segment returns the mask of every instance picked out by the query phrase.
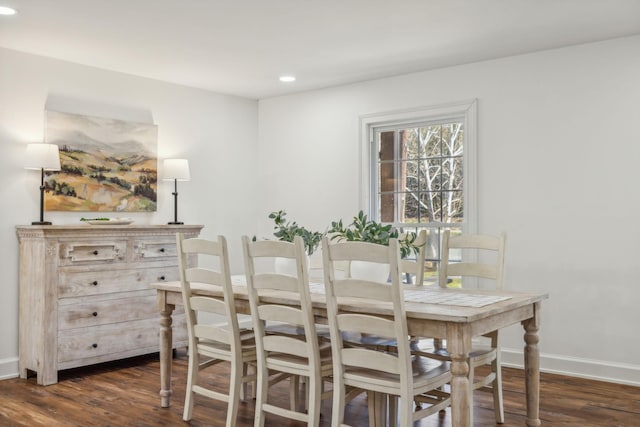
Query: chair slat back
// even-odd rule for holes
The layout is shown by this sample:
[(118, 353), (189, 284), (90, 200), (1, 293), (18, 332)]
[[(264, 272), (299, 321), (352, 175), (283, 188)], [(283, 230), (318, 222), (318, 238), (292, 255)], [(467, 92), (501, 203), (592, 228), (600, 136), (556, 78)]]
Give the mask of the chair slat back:
[[(442, 242), (442, 251), (439, 280), (440, 287), (446, 287), (449, 277), (474, 277), (495, 280), (496, 289), (502, 289), (504, 277), (504, 258), (506, 235), (502, 233), (496, 236), (492, 235), (474, 234), (464, 234), (456, 236), (452, 236), (449, 229), (444, 231)], [(477, 250), (480, 257), (485, 253), (491, 254), (494, 262), (470, 262), (466, 261), (458, 262), (450, 262), (450, 249)]]
[[(303, 240), (300, 236), (296, 236), (293, 242), (275, 241), (251, 241), (246, 235), (242, 238), (245, 263), (245, 269), (250, 306), (254, 325), (259, 362), (269, 366), (269, 352), (285, 353), (308, 358), (310, 365), (319, 371), (319, 350), (309, 288), (308, 270)], [(293, 259), (296, 264), (296, 276), (281, 273), (274, 270), (257, 272), (256, 265), (262, 258), (284, 258)], [(265, 323), (275, 322), (303, 328), (304, 336), (293, 336), (266, 334)], [(279, 297), (300, 301), (298, 307), (277, 301)]]
[[(183, 302), (186, 314), (189, 337), (189, 351), (196, 351), (198, 343), (202, 340), (214, 341), (229, 345), (232, 353), (240, 350), (240, 336), (239, 327), (230, 275), (227, 243), (224, 236), (218, 236), (216, 241), (199, 238), (185, 239), (182, 233), (177, 233), (176, 237)], [(223, 316), (224, 321), (217, 324), (201, 323), (202, 316), (198, 316), (198, 312), (204, 312)], [(198, 288), (203, 287), (222, 295), (223, 299), (197, 295), (193, 295), (192, 286), (197, 283)], [(212, 264), (217, 264), (217, 270), (212, 267), (192, 266), (188, 262), (190, 256), (196, 257), (200, 263), (208, 257)]]
[[(342, 375), (350, 369), (364, 368), (369, 369), (374, 367), (384, 373), (399, 374), (404, 387), (412, 388), (411, 366), (407, 325), (401, 280), (399, 245), (397, 239), (391, 239), (388, 246), (359, 242), (343, 242), (331, 243), (325, 236), (322, 248), (324, 260), (325, 287), (334, 363), (334, 375)], [(367, 261), (389, 264), (391, 282), (350, 279), (339, 279), (335, 277), (333, 263), (343, 261)], [(342, 336), (355, 333), (366, 334), (397, 340), (397, 355), (390, 356), (374, 348), (366, 347), (353, 348), (345, 347)], [(367, 306), (367, 313), (357, 313), (348, 308), (355, 306)], [(379, 315), (375, 314), (376, 308), (380, 311)]]

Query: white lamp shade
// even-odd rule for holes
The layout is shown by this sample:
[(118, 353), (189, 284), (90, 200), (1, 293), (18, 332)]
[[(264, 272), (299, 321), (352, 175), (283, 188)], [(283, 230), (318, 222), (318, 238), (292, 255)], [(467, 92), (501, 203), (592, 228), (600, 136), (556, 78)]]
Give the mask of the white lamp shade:
[(60, 160), (58, 146), (54, 144), (42, 143), (27, 144), (24, 169), (28, 169), (56, 171), (61, 169), (60, 164)]
[(165, 159), (163, 162), (163, 167), (162, 180), (167, 180), (190, 181), (190, 172), (188, 162), (188, 160), (184, 159)]

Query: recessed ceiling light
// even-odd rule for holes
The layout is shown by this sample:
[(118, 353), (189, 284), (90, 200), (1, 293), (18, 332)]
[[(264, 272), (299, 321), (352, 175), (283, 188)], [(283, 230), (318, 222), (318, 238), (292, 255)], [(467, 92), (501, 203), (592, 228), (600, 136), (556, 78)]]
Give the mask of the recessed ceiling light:
[(0, 6), (0, 15), (13, 15), (17, 13), (15, 9), (8, 7), (4, 6)]
[(295, 76), (287, 75), (282, 75), (284, 76), (280, 76), (279, 79), (282, 82), (293, 82), (296, 80)]

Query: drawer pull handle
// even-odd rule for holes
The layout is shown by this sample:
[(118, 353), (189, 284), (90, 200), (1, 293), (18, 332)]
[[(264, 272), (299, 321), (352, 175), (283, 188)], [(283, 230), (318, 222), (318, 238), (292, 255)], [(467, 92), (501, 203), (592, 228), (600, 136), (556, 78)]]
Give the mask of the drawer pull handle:
[(98, 284), (98, 282), (97, 281), (93, 281), (91, 284), (94, 286), (97, 286)]
[(98, 255), (99, 254), (98, 250), (94, 250), (93, 253), (94, 255)]
[(162, 253), (166, 252), (165, 251), (165, 248), (161, 248), (159, 251)]
[(95, 317), (97, 317), (98, 313), (97, 312), (93, 312), (92, 315)]
[(159, 279), (161, 281), (165, 281), (165, 279), (166, 279), (164, 275), (162, 276), (160, 276)]
[(97, 345), (99, 344), (96, 343), (92, 344), (93, 349), (94, 348), (97, 348), (99, 346)]

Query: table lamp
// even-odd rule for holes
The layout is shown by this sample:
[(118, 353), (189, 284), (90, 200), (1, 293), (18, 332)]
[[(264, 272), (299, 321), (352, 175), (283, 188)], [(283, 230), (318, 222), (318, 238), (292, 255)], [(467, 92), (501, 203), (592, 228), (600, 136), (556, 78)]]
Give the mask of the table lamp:
[(183, 222), (178, 222), (178, 200), (177, 181), (190, 181), (190, 172), (188, 162), (186, 159), (165, 159), (163, 162), (163, 180), (174, 180), (174, 191), (172, 194), (174, 197), (174, 221), (167, 223), (171, 225), (176, 225), (183, 224)]
[(44, 206), (44, 193), (45, 189), (44, 182), (45, 171), (57, 171), (61, 169), (60, 164), (60, 160), (58, 146), (54, 144), (42, 143), (27, 144), (24, 169), (41, 170), (40, 201), (40, 220), (32, 222), (32, 225), (51, 225), (52, 223), (44, 220), (43, 216)]

